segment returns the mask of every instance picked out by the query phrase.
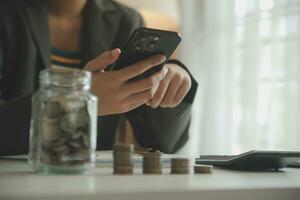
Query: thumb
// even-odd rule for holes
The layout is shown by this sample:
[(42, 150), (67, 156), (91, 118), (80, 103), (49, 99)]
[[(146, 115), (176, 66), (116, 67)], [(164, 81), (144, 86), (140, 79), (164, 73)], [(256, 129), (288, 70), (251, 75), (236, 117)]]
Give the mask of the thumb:
[(109, 65), (114, 63), (119, 57), (121, 53), (121, 50), (118, 48), (115, 49), (111, 51), (107, 51), (103, 53), (99, 56), (89, 62), (85, 65), (84, 70), (87, 70), (93, 72), (97, 72), (103, 70)]

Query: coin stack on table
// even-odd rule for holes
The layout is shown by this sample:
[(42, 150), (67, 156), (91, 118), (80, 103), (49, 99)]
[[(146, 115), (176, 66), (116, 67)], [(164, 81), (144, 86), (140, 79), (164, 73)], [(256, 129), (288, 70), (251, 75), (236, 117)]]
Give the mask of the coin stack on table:
[(49, 98), (44, 104), (44, 110), (42, 118), (42, 125), (41, 129), (42, 133), (42, 140), (41, 162), (45, 164), (63, 166), (80, 165), (90, 161), (89, 151), (90, 147), (90, 117), (88, 111), (87, 104), (84, 99), (62, 98)]
[(124, 175), (129, 174), (133, 174), (133, 158), (134, 146), (131, 144), (115, 144), (113, 147), (113, 162), (114, 160), (113, 167), (113, 173), (116, 174), (122, 174)]
[(212, 173), (213, 167), (212, 165), (194, 165), (194, 173), (199, 174), (208, 173)]
[(189, 167), (190, 169), (190, 160), (187, 158), (171, 158), (171, 174), (189, 174), (190, 171)]
[(146, 174), (162, 174), (162, 166), (160, 161), (161, 157), (161, 153), (160, 151), (156, 151), (152, 152), (153, 151), (143, 152), (143, 173)]

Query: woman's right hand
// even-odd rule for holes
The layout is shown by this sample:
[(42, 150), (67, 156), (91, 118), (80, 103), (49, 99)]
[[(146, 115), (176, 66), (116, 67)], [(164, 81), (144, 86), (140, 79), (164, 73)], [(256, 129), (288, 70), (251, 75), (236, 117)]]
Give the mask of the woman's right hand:
[(121, 49), (114, 49), (114, 50), (105, 52), (85, 65), (84, 69), (92, 72), (92, 83), (91, 92), (99, 97), (98, 114), (101, 115), (106, 115), (124, 113), (134, 109), (148, 102), (154, 95), (159, 85), (159, 82), (167, 75), (167, 69), (165, 68), (149, 77), (138, 81), (127, 81), (130, 79), (142, 74), (149, 69), (164, 62), (166, 58), (164, 55), (157, 55), (144, 60), (120, 70), (104, 72), (104, 69), (109, 65), (117, 61), (121, 53)]

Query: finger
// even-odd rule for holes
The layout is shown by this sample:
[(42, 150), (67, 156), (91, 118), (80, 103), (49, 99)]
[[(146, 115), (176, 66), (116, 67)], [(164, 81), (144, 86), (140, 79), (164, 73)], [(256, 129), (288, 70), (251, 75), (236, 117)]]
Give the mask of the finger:
[(160, 106), (165, 108), (167, 107), (171, 107), (172, 105), (172, 101), (174, 98), (178, 90), (181, 85), (177, 78), (173, 78), (170, 83), (168, 87), (167, 91), (160, 104)]
[(124, 90), (128, 91), (129, 94), (133, 94), (142, 92), (148, 90), (152, 88), (158, 87), (159, 84), (161, 80), (163, 80), (167, 74), (168, 70), (168, 69), (164, 67), (163, 69), (149, 77), (141, 80), (132, 82), (128, 82), (125, 87), (127, 88)]
[(131, 96), (127, 97), (126, 102), (125, 104), (127, 105), (131, 105), (136, 104), (142, 102), (144, 103), (142, 104), (144, 104), (152, 98), (153, 98), (155, 91), (154, 89), (149, 89), (151, 90), (147, 90), (136, 94), (130, 95)]
[(167, 75), (165, 79), (160, 82), (159, 87), (154, 96), (151, 100), (149, 104), (152, 108), (157, 108), (161, 103), (166, 93), (170, 83), (171, 77), (170, 75)]
[(124, 81), (126, 81), (139, 75), (142, 74), (149, 69), (158, 65), (162, 64), (166, 59), (167, 58), (163, 55), (156, 55), (144, 60), (137, 62), (137, 63), (120, 70), (119, 71)]
[(84, 69), (93, 72), (97, 72), (103, 70), (109, 65), (114, 63), (119, 57), (121, 53), (121, 50), (118, 48), (111, 51), (107, 51), (101, 54), (101, 55), (87, 63)]
[(189, 91), (191, 87), (191, 83), (187, 82), (189, 81), (184, 81), (184, 82), (180, 87), (178, 91), (173, 100), (173, 107), (175, 107), (179, 105), (183, 100)]
[(132, 104), (129, 105), (127, 110), (124, 112), (128, 112), (143, 105), (146, 103), (143, 101), (140, 102)]

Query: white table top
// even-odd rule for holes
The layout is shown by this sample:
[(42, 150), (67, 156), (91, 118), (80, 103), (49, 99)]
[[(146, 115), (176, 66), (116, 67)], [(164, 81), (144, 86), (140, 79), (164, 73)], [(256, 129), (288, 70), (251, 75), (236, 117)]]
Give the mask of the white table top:
[(43, 175), (33, 172), (25, 161), (14, 161), (0, 160), (0, 199), (20, 199), (24, 200), (29, 199), (96, 199), (128, 199), (132, 200), (139, 199), (186, 199), (241, 199), (245, 200), (260, 199), (282, 199), (286, 200), (291, 199), (300, 200), (300, 169), (293, 169), (287, 168), (280, 172), (244, 172), (216, 169), (210, 174), (170, 175), (167, 168), (162, 175), (143, 175), (140, 169), (136, 169), (134, 175), (124, 175), (122, 176), (112, 175), (112, 168), (97, 168), (91, 172), (83, 175)]

